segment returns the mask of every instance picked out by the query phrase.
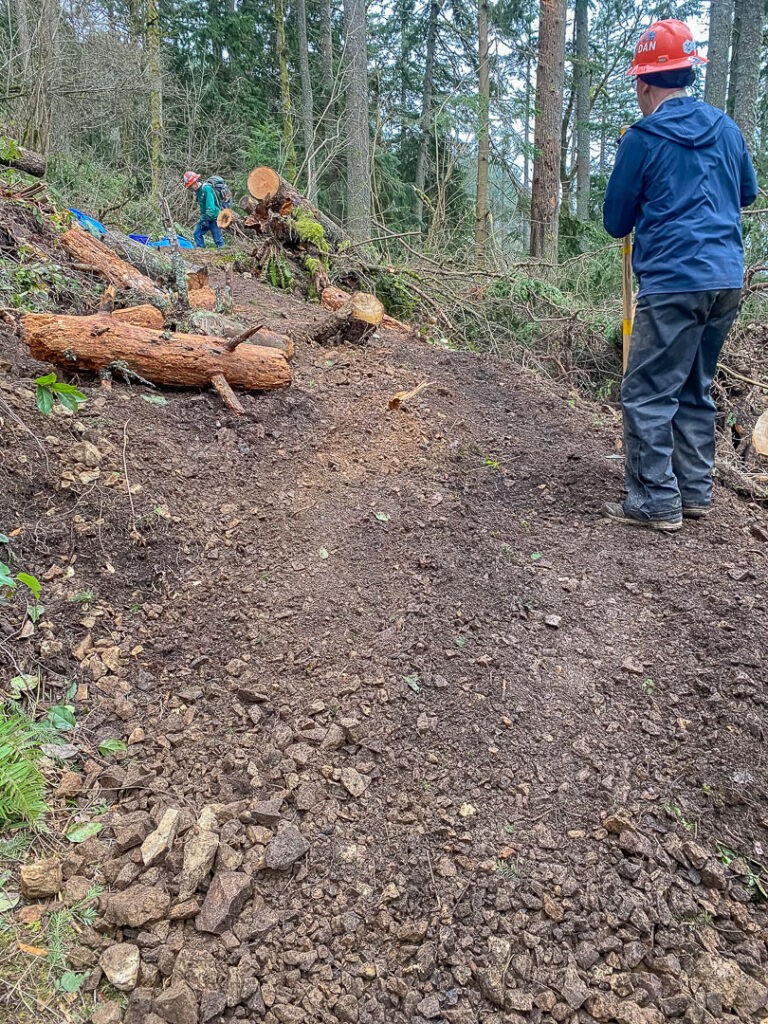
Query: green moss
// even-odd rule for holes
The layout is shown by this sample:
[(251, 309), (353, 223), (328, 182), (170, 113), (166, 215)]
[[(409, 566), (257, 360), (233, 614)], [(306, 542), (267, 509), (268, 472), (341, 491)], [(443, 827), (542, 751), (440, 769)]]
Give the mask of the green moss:
[(292, 214), (297, 235), (302, 242), (313, 245), (322, 252), (327, 252), (329, 247), (325, 239), (323, 227), (308, 210), (299, 207)]

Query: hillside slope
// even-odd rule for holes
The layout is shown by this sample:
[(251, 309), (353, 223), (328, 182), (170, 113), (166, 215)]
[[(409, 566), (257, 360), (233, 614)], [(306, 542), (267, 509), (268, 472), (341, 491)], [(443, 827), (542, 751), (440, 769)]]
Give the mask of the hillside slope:
[[(18, 556), (45, 581), (46, 626), (12, 648), (17, 663), (31, 666), (44, 646), (43, 677), (80, 680), (79, 737), (93, 749), (110, 736), (130, 741), (125, 765), (115, 768), (91, 757), (81, 807), (106, 797), (105, 830), (65, 860), (65, 875), (107, 881), (101, 907), (110, 922), (84, 936), (87, 967), (118, 934), (141, 949), (142, 971), (124, 1020), (262, 1019), (272, 1022), (537, 1022), (569, 1020), (635, 1022), (758, 1020), (768, 1014), (768, 918), (758, 890), (768, 837), (764, 732), (768, 641), (768, 525), (765, 514), (718, 487), (714, 515), (670, 538), (625, 530), (599, 518), (600, 504), (620, 494), (619, 428), (612, 411), (578, 401), (499, 361), (452, 353), (388, 332), (366, 349), (299, 349), (290, 392), (245, 396), (248, 417), (233, 419), (213, 394), (165, 391), (157, 405), (149, 389), (115, 383), (110, 392), (86, 382), (91, 399), (77, 416), (39, 417), (31, 393), (0, 384), (2, 400), (43, 442), (2, 415), (3, 526), (18, 528)], [(182, 857), (208, 828), (220, 837), (216, 875), (201, 916), (193, 903), (175, 915)], [(178, 838), (166, 859), (145, 870), (136, 845), (169, 807), (181, 810)], [(255, 303), (276, 331), (313, 311), (250, 282), (237, 300)], [(5, 383), (39, 373), (15, 338), (0, 342)], [(130, 928), (121, 914), (142, 901), (138, 886), (150, 887), (160, 909)], [(426, 381), (430, 386), (400, 409), (387, 409), (390, 396)], [(125, 841), (125, 815), (131, 813), (138, 840)], [(89, 590), (94, 600), (84, 608), (70, 599)], [(214, 916), (219, 934), (197, 930)]]

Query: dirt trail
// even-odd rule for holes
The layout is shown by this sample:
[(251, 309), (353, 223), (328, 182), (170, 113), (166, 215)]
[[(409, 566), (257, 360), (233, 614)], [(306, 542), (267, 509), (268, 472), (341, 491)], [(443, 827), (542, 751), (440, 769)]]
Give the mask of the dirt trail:
[[(203, 806), (216, 803), (220, 848), (216, 868), (250, 878), (247, 902), (230, 906), (220, 935), (198, 931), (194, 917), (123, 928), (123, 941), (141, 947), (142, 972), (124, 1019), (134, 1021), (177, 1018), (158, 994), (163, 983), (216, 1020), (383, 1022), (619, 1021), (623, 1024), (756, 1020), (768, 1015), (768, 918), (758, 890), (768, 842), (764, 731), (768, 648), (768, 524), (763, 513), (718, 488), (713, 516), (669, 538), (624, 530), (599, 519), (600, 503), (620, 492), (619, 430), (612, 414), (542, 386), (509, 364), (448, 352), (387, 332), (378, 347), (298, 351), (291, 392), (245, 398), (249, 418), (232, 419), (214, 395), (165, 392), (166, 406), (148, 403), (149, 389), (119, 385), (94, 397), (81, 414), (43, 427), (57, 437), (45, 482), (32, 442), (6, 420), (0, 432), (8, 456), (0, 473), (7, 522), (23, 527), (19, 552), (47, 580), (52, 668), (88, 682), (90, 694), (78, 713), (90, 741), (132, 737), (127, 765), (101, 776), (92, 762), (84, 805), (104, 791), (116, 808), (105, 822), (130, 812), (182, 810), (179, 838), (164, 862), (145, 870), (134, 844), (121, 852), (108, 830), (65, 866), (65, 876), (104, 875), (110, 887), (102, 909), (138, 883), (177, 896), (182, 859)], [(255, 302), (273, 330), (313, 313), (252, 283), (239, 302)], [(99, 449), (99, 480), (66, 460), (82, 440)], [(284, 829), (292, 868), (268, 871), (270, 841)], [(426, 380), (431, 385), (402, 410), (387, 410), (389, 396)], [(14, 380), (31, 367), (14, 342), (1, 343)], [(133, 494), (138, 544), (127, 539), (135, 515), (122, 488), (123, 452)], [(90, 588), (96, 597), (85, 613), (66, 598)], [(17, 411), (29, 422), (32, 404), (22, 400)]]

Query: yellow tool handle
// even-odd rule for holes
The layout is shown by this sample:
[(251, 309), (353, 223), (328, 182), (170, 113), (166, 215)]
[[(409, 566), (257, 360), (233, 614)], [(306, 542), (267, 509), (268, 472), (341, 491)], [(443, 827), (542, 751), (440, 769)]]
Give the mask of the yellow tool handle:
[(624, 237), (622, 250), (623, 256), (622, 290), (623, 308), (623, 370), (626, 374), (628, 360), (633, 321), (632, 312), (633, 286), (631, 256), (632, 252), (631, 234)]

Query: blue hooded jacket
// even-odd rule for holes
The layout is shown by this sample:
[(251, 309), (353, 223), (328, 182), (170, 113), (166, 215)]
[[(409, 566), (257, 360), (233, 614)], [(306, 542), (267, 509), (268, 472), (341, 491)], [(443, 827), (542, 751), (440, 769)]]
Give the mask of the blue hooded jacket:
[(655, 112), (630, 127), (622, 138), (606, 192), (603, 210), (604, 225), (609, 234), (619, 239), (635, 229), (633, 267), (639, 281), (639, 295), (741, 288), (743, 280), (743, 249), (740, 208), (752, 204), (758, 195), (756, 176), (739, 126), (720, 110), (686, 95), (664, 101)]

